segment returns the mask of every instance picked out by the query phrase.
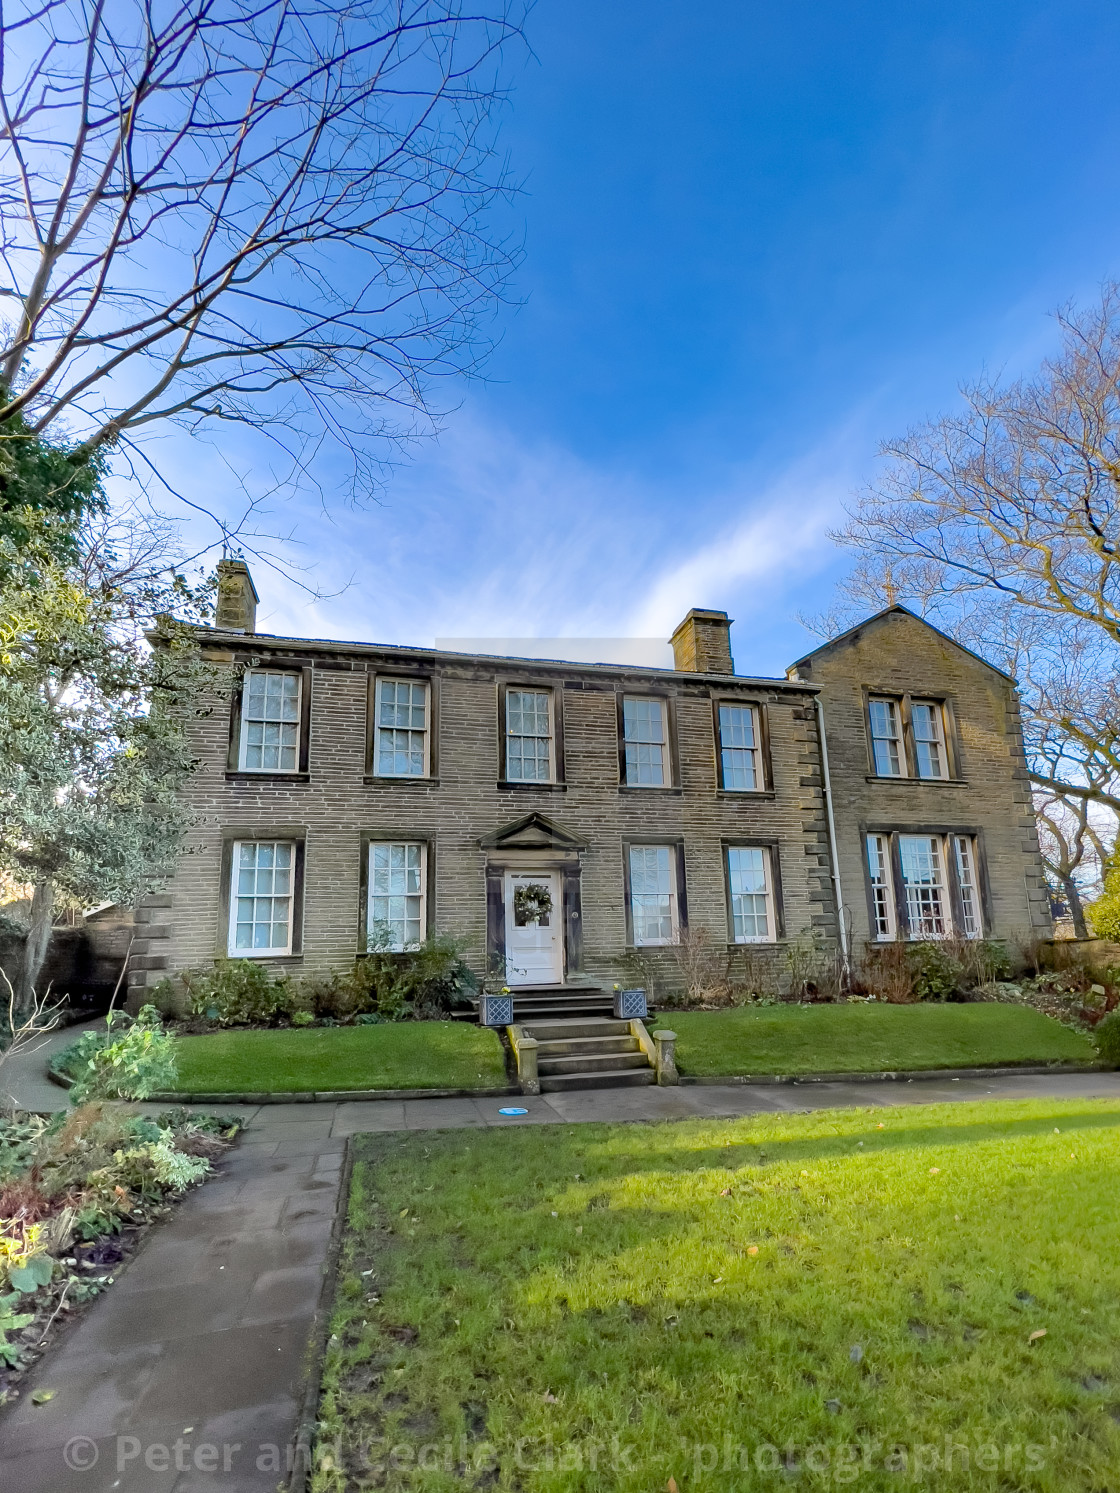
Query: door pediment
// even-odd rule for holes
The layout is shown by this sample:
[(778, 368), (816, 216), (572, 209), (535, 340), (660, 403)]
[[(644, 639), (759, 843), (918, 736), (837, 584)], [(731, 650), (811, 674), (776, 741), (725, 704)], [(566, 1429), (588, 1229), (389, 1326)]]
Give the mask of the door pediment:
[(587, 842), (543, 814), (535, 811), (480, 839), (479, 844), (482, 849), (580, 851), (587, 848)]

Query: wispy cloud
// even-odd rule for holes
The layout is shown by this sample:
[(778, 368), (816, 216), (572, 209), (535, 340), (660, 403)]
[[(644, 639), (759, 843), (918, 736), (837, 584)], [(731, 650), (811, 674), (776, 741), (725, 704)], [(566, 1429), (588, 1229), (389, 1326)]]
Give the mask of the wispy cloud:
[[(837, 561), (826, 535), (869, 447), (862, 421), (856, 420), (784, 466), (727, 465), (691, 472), (686, 483), (587, 460), (553, 442), (523, 440), (468, 406), (450, 421), (444, 434), (396, 472), (383, 495), (363, 508), (323, 508), (318, 496), (285, 504), (261, 520), (289, 538), (277, 548), (301, 568), (296, 579), (252, 561), (262, 599), (258, 622), (263, 631), (430, 646), (437, 637), (664, 638), (693, 605), (724, 608), (750, 629), (752, 653), (768, 630), (776, 633), (771, 669), (801, 644), (793, 617), (806, 603), (809, 585)], [(179, 458), (183, 486), (189, 482), (190, 451)], [(212, 461), (205, 465), (211, 481), (218, 473)]]

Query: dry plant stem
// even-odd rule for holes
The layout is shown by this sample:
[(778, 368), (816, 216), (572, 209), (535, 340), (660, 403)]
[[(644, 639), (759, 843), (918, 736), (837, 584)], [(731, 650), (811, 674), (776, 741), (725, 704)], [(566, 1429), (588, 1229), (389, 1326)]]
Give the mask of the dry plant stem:
[(0, 977), (7, 988), (7, 1021), (10, 1038), (8, 1045), (0, 1053), (0, 1067), (17, 1052), (35, 1052), (42, 1044), (41, 1040), (36, 1043), (36, 1039), (43, 1039), (58, 1026), (63, 1002), (57, 1002), (50, 1006), (50, 987), (41, 997), (33, 991), (31, 1007), (28, 1012), (17, 1015), (16, 991), (4, 970), (0, 969)]

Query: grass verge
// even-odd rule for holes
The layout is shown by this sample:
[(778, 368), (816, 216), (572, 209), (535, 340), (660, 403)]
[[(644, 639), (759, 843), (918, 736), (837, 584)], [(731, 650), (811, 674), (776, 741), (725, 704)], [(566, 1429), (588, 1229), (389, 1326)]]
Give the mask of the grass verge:
[(868, 1110), (645, 1125), (550, 1127), (360, 1137), (324, 1381), (315, 1493), (363, 1489), (642, 1490), (726, 1490), (800, 1488), (1038, 1489), (1040, 1493), (1089, 1493), (1114, 1486), (1120, 1451), (1120, 1147), (1120, 1101), (1034, 1101)]
[(716, 1012), (665, 1012), (660, 1022), (678, 1033), (677, 1060), (682, 1073), (697, 1076), (889, 1071), (1062, 1062), (1086, 1064), (1097, 1061), (1097, 1052), (1087, 1037), (1030, 1008), (1000, 1003), (892, 1005), (862, 1002), (842, 1005), (790, 1005), (742, 1008)]
[(389, 1022), (372, 1026), (225, 1032), (176, 1038), (175, 1050), (179, 1066), (177, 1090), (184, 1093), (293, 1092), (366, 1089), (453, 1088), (461, 1089), (502, 1087), (507, 1081), (500, 1042), (494, 1032), (464, 1022)]

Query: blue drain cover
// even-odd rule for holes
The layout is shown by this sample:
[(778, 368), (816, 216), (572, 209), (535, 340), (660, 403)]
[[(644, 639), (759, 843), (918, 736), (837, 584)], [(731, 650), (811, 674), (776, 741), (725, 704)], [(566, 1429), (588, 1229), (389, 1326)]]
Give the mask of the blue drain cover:
[(528, 1109), (519, 1107), (503, 1107), (499, 1109), (499, 1114), (506, 1116), (518, 1116), (528, 1114)]

